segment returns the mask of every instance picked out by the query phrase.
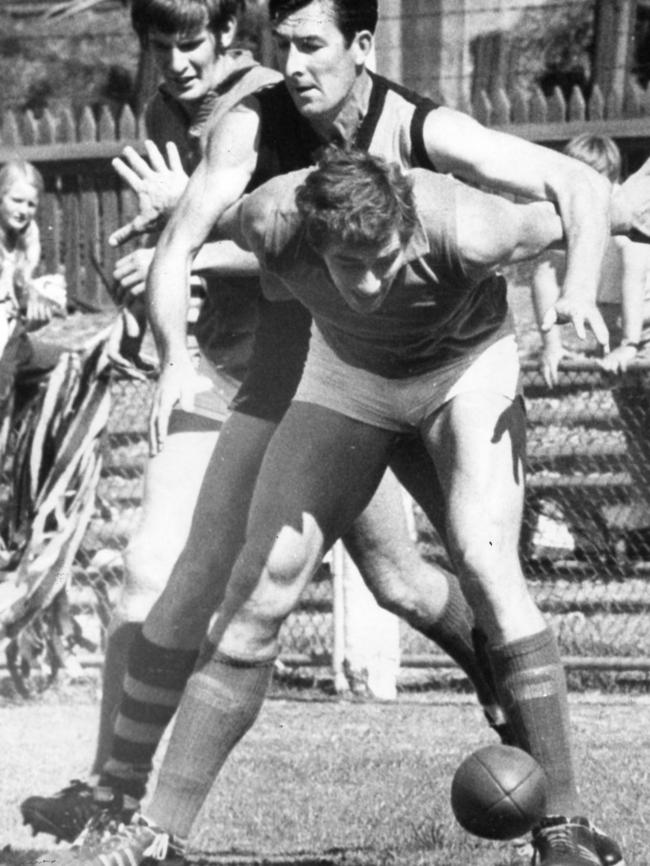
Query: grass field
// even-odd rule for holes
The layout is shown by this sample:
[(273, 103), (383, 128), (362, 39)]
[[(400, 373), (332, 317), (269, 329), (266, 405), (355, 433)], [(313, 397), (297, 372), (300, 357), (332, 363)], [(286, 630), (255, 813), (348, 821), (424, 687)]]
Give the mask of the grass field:
[[(313, 691), (267, 701), (257, 724), (233, 754), (196, 825), (191, 845), (201, 859), (214, 862), (332, 864), (395, 864), (399, 866), (523, 866), (529, 862), (525, 851), (511, 843), (489, 843), (467, 836), (454, 822), (448, 799), (452, 771), (467, 753), (493, 739), (471, 698), (450, 693), (403, 695), (392, 704), (349, 701), (322, 696)], [(93, 688), (55, 692), (30, 704), (10, 699), (0, 700), (0, 737), (3, 757), (0, 778), (0, 863), (4, 866), (30, 866), (41, 851), (55, 846), (49, 836), (32, 837), (20, 823), (19, 804), (28, 794), (52, 792), (74, 777), (84, 777), (91, 756), (98, 705)], [(650, 790), (650, 700), (646, 697), (589, 695), (571, 696), (577, 761), (586, 812), (619, 837), (626, 847), (627, 866), (650, 865), (648, 794)]]

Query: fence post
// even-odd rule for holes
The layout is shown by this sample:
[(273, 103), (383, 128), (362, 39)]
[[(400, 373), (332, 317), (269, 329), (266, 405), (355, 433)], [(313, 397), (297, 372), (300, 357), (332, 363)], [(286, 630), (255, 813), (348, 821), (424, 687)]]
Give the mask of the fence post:
[(399, 621), (396, 616), (379, 607), (355, 565), (339, 540), (333, 550), (334, 592), (334, 644), (333, 661), (336, 692), (350, 691), (354, 694), (385, 700), (395, 700), (397, 693), (397, 678), (400, 661), (399, 634)]

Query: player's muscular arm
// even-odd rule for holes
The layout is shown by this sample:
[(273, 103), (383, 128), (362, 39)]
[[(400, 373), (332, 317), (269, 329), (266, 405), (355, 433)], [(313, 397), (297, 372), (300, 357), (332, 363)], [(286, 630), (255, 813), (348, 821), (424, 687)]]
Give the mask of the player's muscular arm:
[(244, 250), (239, 244), (226, 240), (208, 242), (203, 245), (194, 259), (192, 266), (192, 272), (215, 277), (242, 276), (253, 276), (259, 274), (259, 267), (256, 257), (251, 253)]
[(164, 446), (171, 409), (178, 403), (183, 410), (189, 408), (193, 395), (199, 387), (186, 346), (186, 325), (189, 295), (189, 276), (194, 257), (209, 235), (213, 226), (223, 211), (241, 196), (255, 168), (259, 121), (255, 106), (242, 105), (230, 112), (212, 133), (207, 143), (205, 153), (159, 238), (147, 278), (146, 292), (148, 316), (160, 355), (161, 371), (153, 401), (150, 423), (150, 448), (153, 455)]
[(442, 108), (431, 112), (425, 122), (424, 133), (425, 145), (430, 158), (438, 170), (447, 171), (472, 182), (536, 199), (550, 199), (557, 203), (564, 227), (567, 247), (567, 268), (562, 297), (556, 306), (556, 315), (572, 322), (579, 336), (584, 336), (585, 323), (589, 324), (600, 343), (607, 343), (606, 328), (595, 306), (595, 295), (603, 256), (609, 233), (609, 206), (611, 186), (607, 180), (582, 163), (516, 137), (485, 128), (468, 116), (450, 109)]
[(274, 205), (277, 180), (271, 180), (258, 189), (240, 199), (224, 211), (215, 225), (214, 230), (214, 236), (220, 238), (220, 243), (231, 243), (242, 250), (242, 256), (262, 255), (267, 227), (274, 216)]
[(509, 264), (533, 258), (551, 247), (563, 245), (564, 241), (563, 225), (555, 207), (551, 202), (536, 202), (525, 204), (514, 204), (502, 198), (459, 185), (456, 194), (456, 234), (459, 252), (469, 268), (488, 271)]
[(147, 280), (147, 294), (150, 319), (163, 364), (185, 353), (185, 328), (188, 292), (188, 278), (194, 257), (209, 235), (213, 226), (225, 209), (240, 197), (249, 181), (255, 167), (257, 134), (260, 123), (255, 108), (249, 104), (238, 107), (228, 114), (209, 139), (204, 156), (191, 177), (184, 192), (160, 236)]

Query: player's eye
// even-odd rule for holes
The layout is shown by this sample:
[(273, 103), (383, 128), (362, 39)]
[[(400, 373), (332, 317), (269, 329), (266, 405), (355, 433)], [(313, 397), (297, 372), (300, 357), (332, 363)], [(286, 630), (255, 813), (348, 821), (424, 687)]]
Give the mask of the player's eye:
[(197, 49), (202, 44), (204, 40), (200, 39), (195, 39), (195, 40), (179, 42), (178, 49), (183, 52), (188, 53), (193, 51)]

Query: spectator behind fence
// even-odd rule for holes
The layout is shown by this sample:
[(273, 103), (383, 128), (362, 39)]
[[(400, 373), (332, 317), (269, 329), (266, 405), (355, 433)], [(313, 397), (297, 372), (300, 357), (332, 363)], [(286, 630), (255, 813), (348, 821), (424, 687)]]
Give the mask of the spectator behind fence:
[(14, 388), (23, 375), (50, 370), (56, 359), (50, 347), (39, 345), (28, 333), (45, 324), (56, 314), (65, 313), (66, 293), (64, 276), (58, 274), (35, 277), (41, 251), (39, 230), (35, 218), (44, 185), (40, 172), (28, 162), (18, 159), (6, 163), (0, 170), (0, 419), (4, 421), (13, 404)]
[[(614, 376), (612, 394), (618, 410), (627, 445), (633, 482), (640, 496), (647, 502), (650, 485), (650, 444), (647, 433), (650, 410), (647, 387), (640, 377), (625, 375), (632, 361), (650, 359), (650, 250), (646, 244), (633, 242), (627, 237), (617, 236), (611, 238), (605, 254), (597, 296), (598, 306), (609, 330), (612, 348), (600, 359), (600, 367)], [(615, 184), (619, 184), (621, 172), (621, 155), (615, 142), (609, 137), (584, 133), (574, 138), (563, 149), (566, 154), (591, 166)], [(542, 322), (545, 311), (551, 307), (557, 298), (564, 278), (565, 256), (563, 252), (555, 251), (543, 256), (536, 268), (532, 282), (534, 306), (538, 325)], [(543, 344), (541, 366), (546, 384), (550, 387), (557, 385), (559, 366), (563, 358), (577, 356), (565, 347), (558, 326), (542, 333)]]

